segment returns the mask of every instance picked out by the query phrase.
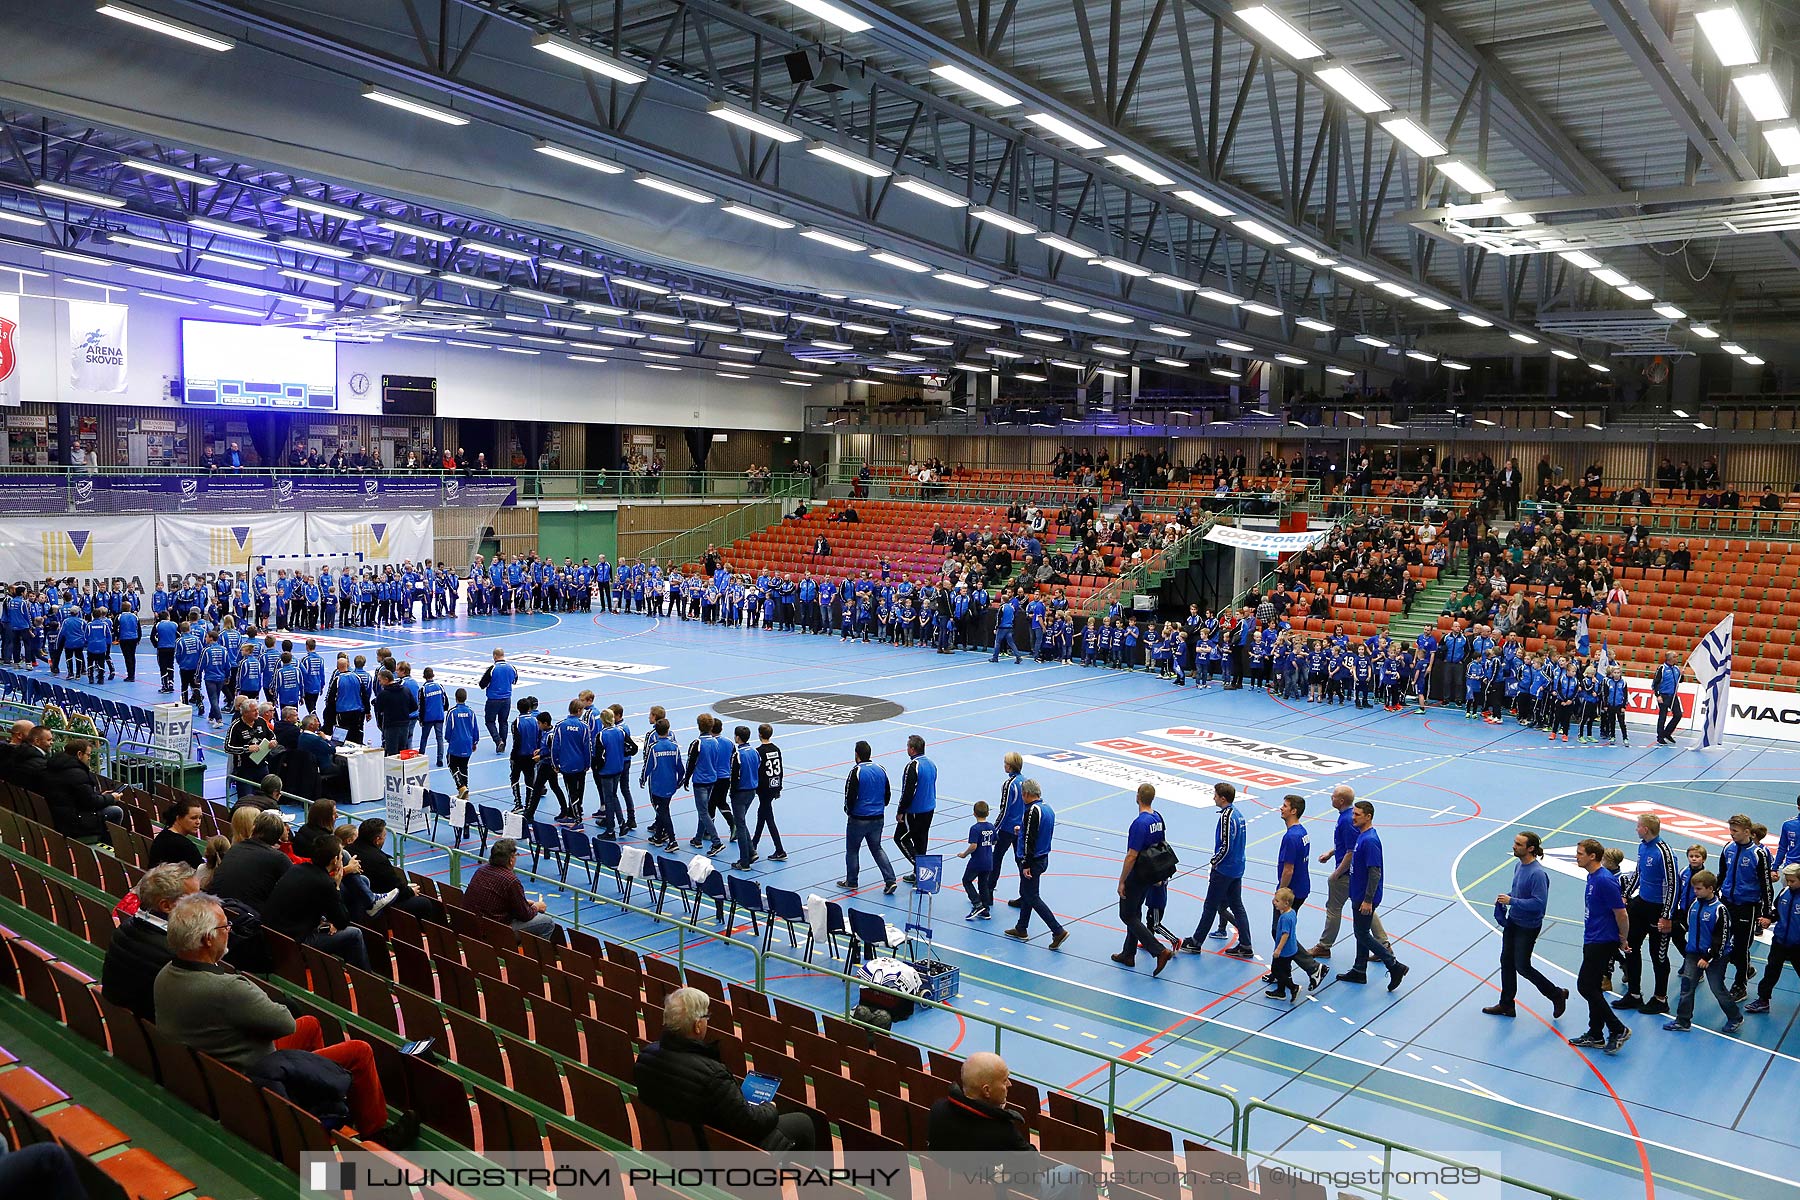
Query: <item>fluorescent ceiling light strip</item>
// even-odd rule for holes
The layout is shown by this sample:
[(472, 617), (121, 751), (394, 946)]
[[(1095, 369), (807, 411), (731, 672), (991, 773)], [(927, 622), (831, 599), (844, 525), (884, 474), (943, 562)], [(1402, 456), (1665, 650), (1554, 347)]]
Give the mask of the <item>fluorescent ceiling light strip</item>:
[(1578, 268), (1586, 270), (1594, 270), (1600, 268), (1602, 264), (1596, 259), (1582, 251), (1570, 250), (1557, 252), (1559, 257)]
[(847, 331), (860, 333), (872, 336), (886, 336), (890, 332), (887, 328), (847, 321), (842, 323), (842, 328)]
[(1738, 72), (1731, 78), (1732, 85), (1752, 119), (1761, 122), (1785, 120), (1790, 114), (1786, 98), (1772, 71), (1766, 68)]
[(613, 286), (655, 295), (670, 295), (671, 289), (661, 285), (621, 275), (616, 275), (610, 278)]
[(1153, 272), (1136, 264), (1116, 258), (1107, 257), (1096, 260), (1097, 264), (1115, 272), (1136, 278), (1146, 278), (1151, 276)]
[(16, 224), (31, 227), (44, 227), (48, 222), (35, 217), (0, 210), (0, 222)]
[(1214, 288), (1203, 288), (1198, 293), (1200, 298), (1223, 305), (1235, 307), (1243, 303), (1242, 298), (1230, 293)]
[(259, 241), (267, 239), (269, 235), (266, 231), (247, 227), (232, 223), (199, 216), (187, 217), (186, 222), (189, 226), (219, 235), (235, 237), (253, 241)]
[(1003, 285), (992, 288), (992, 294), (998, 296), (1030, 303), (1041, 303), (1045, 298), (1042, 294), (1029, 291), (1009, 285)]
[(1397, 141), (1422, 158), (1435, 158), (1448, 153), (1447, 148), (1422, 126), (1409, 117), (1395, 117), (1380, 123), (1381, 127)]
[(633, 85), (643, 82), (649, 77), (644, 70), (609, 55), (568, 39), (549, 34), (543, 34), (533, 40), (534, 49), (620, 83)]
[(607, 364), (610, 360), (606, 358), (591, 355), (575, 353), (565, 355), (568, 360), (594, 364)]
[(1494, 184), (1473, 167), (1459, 159), (1452, 159), (1436, 164), (1436, 169), (1447, 178), (1471, 194), (1480, 195), (1494, 191)]
[(611, 317), (620, 317), (626, 315), (628, 310), (614, 306), (604, 305), (588, 302), (578, 302), (573, 306), (580, 311), (592, 315)]
[(1245, 301), (1241, 306), (1244, 311), (1265, 317), (1278, 318), (1284, 315), (1281, 309), (1254, 301)]
[(596, 280), (603, 280), (607, 277), (603, 272), (578, 265), (552, 259), (541, 259), (538, 265), (545, 270), (554, 270), (581, 278)]
[(1390, 281), (1378, 281), (1376, 285), (1379, 290), (1403, 299), (1410, 299), (1418, 295), (1414, 290), (1398, 283)]
[(953, 272), (941, 271), (933, 274), (934, 279), (971, 290), (987, 290), (989, 286), (985, 281)]
[(1420, 350), (1414, 349), (1410, 349), (1404, 352), (1407, 357), (1421, 362), (1432, 363), (1437, 361), (1436, 356)]
[(324, 216), (334, 217), (349, 222), (360, 222), (368, 218), (369, 214), (354, 208), (295, 195), (278, 197), (278, 202), (286, 206)]
[(1410, 298), (1412, 303), (1433, 311), (1450, 311), (1451, 305), (1433, 297), (1421, 295)]
[(196, 255), (198, 260), (221, 265), (237, 269), (261, 271), (267, 269), (267, 265), (261, 263), (211, 251), (206, 251)]
[(847, 32), (864, 32), (874, 27), (870, 23), (849, 10), (827, 0), (785, 0), (792, 6)]
[(1321, 68), (1317, 73), (1318, 80), (1364, 114), (1375, 114), (1388, 111), (1394, 106), (1354, 74), (1350, 69), (1340, 66)]
[(1068, 142), (1079, 149), (1088, 151), (1100, 149), (1104, 144), (1101, 140), (1070, 123), (1052, 114), (1041, 112), (1027, 116), (1026, 120), (1047, 132)]
[(230, 51), (236, 45), (233, 41), (192, 25), (111, 0), (99, 6), (96, 11), (100, 14), (215, 52)]
[(895, 186), (947, 208), (967, 208), (971, 204), (968, 199), (948, 190), (911, 176), (901, 175), (895, 177)]
[(784, 144), (790, 144), (801, 140), (801, 135), (777, 121), (763, 117), (726, 102), (721, 101), (710, 106), (707, 111), (711, 116), (765, 138)]
[(715, 202), (715, 197), (693, 188), (645, 173), (635, 177), (634, 181), (641, 185), (666, 194), (698, 204), (710, 204)]
[(594, 327), (590, 324), (558, 320), (547, 319), (542, 322), (545, 326), (580, 332), (590, 332)]
[(460, 248), (462, 249), (518, 262), (530, 262), (535, 257), (532, 253), (501, 244), (477, 240), (464, 240)]
[(165, 177), (200, 186), (213, 186), (227, 181), (217, 177), (142, 158), (127, 156), (121, 160), (122, 164), (142, 173)]
[(1234, 210), (1193, 189), (1180, 189), (1172, 193), (1174, 197), (1213, 216), (1226, 217), (1233, 215)]
[(1235, 380), (1239, 378), (1239, 372), (1225, 368), (1215, 367), (1209, 372), (1213, 375), (1222, 378)]
[(1768, 127), (1763, 130), (1764, 139), (1779, 163), (1785, 167), (1800, 166), (1800, 127), (1793, 124)]
[(1284, 353), (1279, 353), (1274, 356), (1275, 360), (1287, 365), (1298, 366), (1303, 366), (1308, 365), (1308, 360), (1302, 357)]
[(1296, 324), (1300, 326), (1317, 332), (1326, 333), (1334, 332), (1335, 327), (1329, 323), (1310, 317), (1301, 317), (1296, 319)]
[(365, 255), (361, 261), (366, 265), (389, 271), (416, 276), (430, 275), (429, 269), (412, 263), (376, 255)]
[(1716, 330), (1709, 326), (1701, 324), (1694, 324), (1689, 327), (1691, 333), (1698, 337), (1708, 340), (1717, 339), (1720, 335)]
[(1059, 252), (1078, 256), (1084, 259), (1097, 257), (1097, 252), (1081, 243), (1054, 233), (1041, 233), (1035, 239), (1042, 245)]
[(1603, 268), (1593, 271), (1595, 279), (1610, 286), (1621, 288), (1629, 285), (1630, 280), (1621, 273), (1609, 268)]
[(815, 228), (802, 231), (802, 237), (852, 253), (862, 253), (868, 248), (865, 244), (829, 231)]
[(1291, 245), (1283, 248), (1284, 252), (1311, 264), (1322, 267), (1333, 267), (1338, 261), (1302, 245)]
[(1148, 327), (1154, 332), (1176, 339), (1186, 339), (1192, 336), (1192, 331), (1182, 328), (1158, 324)]
[(1160, 187), (1169, 187), (1176, 181), (1153, 166), (1131, 155), (1116, 153), (1104, 156), (1106, 161), (1121, 171), (1153, 186)]
[(1665, 318), (1671, 320), (1680, 320), (1686, 317), (1685, 311), (1674, 305), (1665, 303), (1653, 305), (1653, 311)]
[(502, 289), (502, 284), (482, 278), (450, 272), (440, 272), (439, 278), (447, 282), (484, 291), (498, 291)]
[(566, 305), (570, 302), (567, 297), (522, 287), (512, 287), (508, 289), (510, 294), (529, 300), (548, 305)]
[(1458, 319), (1465, 323), (1478, 328), (1492, 328), (1493, 322), (1474, 314), (1466, 313), (1458, 313)]
[(931, 270), (927, 265), (886, 250), (880, 250), (871, 255), (872, 260), (912, 273), (925, 273)]
[(762, 352), (759, 348), (735, 344), (716, 343), (716, 349), (723, 352), (748, 356), (759, 356)]
[(455, 234), (405, 222), (384, 220), (378, 222), (378, 226), (388, 231), (437, 243), (445, 243), (455, 240)]
[(990, 207), (978, 206), (970, 210), (970, 216), (978, 220), (995, 225), (1012, 233), (1022, 235), (1030, 235), (1038, 232), (1035, 225), (1004, 212)]
[(1654, 299), (1654, 293), (1640, 285), (1631, 284), (1620, 288), (1622, 294), (1633, 300), (1641, 302), (1647, 302)]
[(817, 326), (835, 328), (841, 324), (837, 319), (798, 313), (793, 313), (790, 318), (797, 323), (810, 326)]
[(1535, 345), (1539, 344), (1539, 340), (1521, 332), (1513, 331), (1509, 331), (1508, 336), (1513, 340), (1522, 344), (1529, 345)]
[(807, 145), (807, 153), (871, 178), (886, 178), (893, 173), (891, 169), (862, 156), (823, 141), (815, 141)]
[(1151, 282), (1169, 289), (1182, 292), (1194, 292), (1199, 290), (1199, 285), (1180, 278), (1164, 274), (1154, 274), (1149, 277)]
[(1574, 360), (1577, 356), (1573, 353), (1565, 349), (1559, 348), (1553, 348), (1551, 352), (1555, 357), (1565, 360)]
[(1262, 223), (1248, 218), (1240, 218), (1233, 222), (1234, 226), (1246, 234), (1270, 245), (1280, 246), (1288, 244), (1292, 239)]
[(230, 305), (220, 304), (213, 304), (209, 305), (210, 310), (241, 316), (260, 318), (265, 316), (265, 311)]
[[(1340, 377), (1354, 377), (1357, 372), (1333, 365), (1327, 365), (1324, 369), (1329, 374)], [(1361, 420), (1366, 420), (1365, 416), (1361, 413), (1353, 410), (1346, 410), (1347, 414)]]
[(930, 68), (932, 74), (961, 89), (973, 93), (1000, 108), (1016, 107), (1022, 100), (979, 75), (953, 63), (940, 63)]
[(296, 269), (281, 269), (278, 274), (287, 278), (334, 288), (343, 285), (342, 281), (331, 277)]
[(977, 318), (958, 316), (952, 322), (957, 325), (975, 329), (985, 332), (992, 332), (997, 331), (1003, 327), (1001, 323)]
[(1173, 368), (1180, 369), (1187, 369), (1190, 364), (1183, 360), (1164, 357), (1156, 357), (1152, 360), (1159, 364)]
[(413, 299), (412, 294), (362, 284), (354, 286), (352, 290), (369, 296), (399, 302), (405, 302)]
[(1357, 334), (1353, 340), (1378, 349), (1389, 349), (1393, 345), (1389, 341), (1367, 334)]
[(1727, 3), (1714, 8), (1697, 12), (1695, 18), (1698, 27), (1711, 46), (1721, 65), (1729, 68), (1757, 63), (1759, 56), (1755, 41), (1750, 34), (1735, 4)]
[(1221, 348), (1239, 353), (1254, 353), (1254, 347), (1248, 344), (1227, 340), (1218, 340), (1217, 345)]
[(809, 343), (812, 347), (833, 352), (844, 352), (853, 350), (854, 346), (849, 343), (825, 340), (814, 340)]
[(1291, 58), (1303, 61), (1323, 57), (1324, 51), (1295, 26), (1270, 7), (1262, 4), (1236, 9), (1235, 16), (1258, 34), (1260, 38)]
[(347, 259), (352, 257), (353, 252), (337, 245), (319, 242), (309, 239), (285, 235), (278, 242), (280, 248), (290, 250), (298, 254), (306, 254), (337, 259)]
[[(167, 281), (187, 282), (190, 277), (183, 274), (135, 266), (126, 269), (131, 273)], [(16, 272), (23, 269), (9, 266), (0, 266), (0, 271)], [(23, 271), (22, 273), (43, 278), (42, 273), (31, 271)]]
[(722, 211), (738, 217), (767, 227), (784, 230), (796, 228), (797, 222), (744, 205), (733, 203), (723, 207)]
[(363, 92), (364, 98), (404, 112), (450, 126), (467, 126), (470, 119), (447, 108), (390, 91), (375, 85), (365, 85)]
[(534, 147), (537, 152), (548, 157), (585, 168), (602, 174), (616, 175), (625, 174), (625, 168), (608, 161), (586, 153), (568, 148), (546, 141), (538, 141)]
[(113, 243), (131, 246), (153, 252), (176, 255), (185, 253), (186, 247), (167, 242), (161, 242), (120, 233), (112, 233), (111, 238)]
[(1122, 326), (1132, 324), (1132, 318), (1117, 313), (1096, 309), (1089, 314), (1093, 319), (1108, 323)]
[(34, 190), (42, 194), (108, 209), (119, 209), (126, 207), (126, 201), (94, 191), (53, 182), (41, 181), (34, 184)]
[(1042, 302), (1044, 306), (1068, 313), (1078, 315), (1086, 314), (1090, 311), (1088, 307), (1058, 298), (1047, 298)]
[(1339, 263), (1336, 268), (1337, 275), (1362, 283), (1372, 283), (1377, 281), (1378, 277), (1372, 273), (1356, 266)]
[(1033, 330), (1020, 330), (1019, 333), (1022, 338), (1048, 344), (1060, 344), (1066, 339), (1061, 335), (1045, 331)]

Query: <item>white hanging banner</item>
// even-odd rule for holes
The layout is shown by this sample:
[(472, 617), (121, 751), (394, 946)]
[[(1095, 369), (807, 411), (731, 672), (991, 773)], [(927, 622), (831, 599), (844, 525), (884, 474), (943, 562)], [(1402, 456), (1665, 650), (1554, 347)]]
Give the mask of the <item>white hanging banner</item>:
[(20, 385), (22, 377), (19, 367), (18, 351), (21, 343), (19, 297), (15, 295), (0, 295), (0, 405), (15, 406), (21, 404)]
[(100, 393), (119, 393), (127, 390), (127, 363), (126, 346), (128, 306), (99, 302), (68, 300), (68, 358), (70, 387), (77, 391)]
[(314, 512), (306, 515), (308, 552), (314, 555), (357, 554), (359, 566), (398, 565), (408, 560), (416, 563), (435, 557), (434, 517), (431, 512)]
[(215, 516), (159, 516), (155, 518), (158, 565), (162, 576), (252, 570), (270, 555), (305, 555), (305, 517), (299, 514), (223, 514)]
[(106, 578), (150, 575), (144, 548), (154, 543), (153, 517), (91, 516), (58, 517), (8, 516), (0, 525), (0, 580), (33, 580), (96, 575)]
[(1254, 550), (1266, 554), (1292, 553), (1309, 548), (1331, 532), (1329, 527), (1293, 532), (1253, 529), (1216, 523), (1206, 534), (1206, 540), (1238, 548)]

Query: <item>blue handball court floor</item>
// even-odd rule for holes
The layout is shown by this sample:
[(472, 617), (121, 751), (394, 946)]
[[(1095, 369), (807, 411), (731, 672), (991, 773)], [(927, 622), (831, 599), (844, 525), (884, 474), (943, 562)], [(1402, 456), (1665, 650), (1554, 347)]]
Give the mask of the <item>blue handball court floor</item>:
[[(1800, 988), (1784, 977), (1769, 1015), (1751, 1016), (1735, 1037), (1703, 990), (1691, 1033), (1663, 1033), (1665, 1017), (1623, 1013), (1635, 1037), (1613, 1058), (1565, 1044), (1586, 1025), (1578, 998), (1560, 1022), (1528, 985), (1514, 1021), (1481, 1014), (1497, 995), (1499, 937), (1492, 923), (1493, 898), (1510, 883), (1512, 833), (1537, 829), (1552, 867), (1551, 920), (1537, 948), (1539, 969), (1572, 988), (1579, 959), (1581, 890), (1571, 848), (1589, 835), (1631, 851), (1637, 811), (1660, 811), (1677, 854), (1696, 838), (1718, 852), (1713, 828), (1738, 811), (1779, 830), (1800, 790), (1800, 748), (1755, 740), (1702, 752), (1684, 728), (1675, 748), (1657, 748), (1645, 717), (1636, 717), (1629, 747), (1554, 743), (1518, 725), (1490, 726), (1438, 707), (1425, 715), (1282, 702), (1255, 691), (1179, 689), (1149, 674), (856, 643), (820, 636), (587, 612), (470, 618), (393, 628), (331, 631), (334, 645), (369, 652), (377, 645), (470, 691), (495, 647), (504, 648), (545, 710), (559, 718), (582, 688), (622, 704), (640, 741), (650, 705), (663, 704), (684, 750), (698, 713), (776, 712), (788, 779), (778, 809), (790, 859), (753, 865), (754, 879), (907, 921), (909, 887), (888, 898), (868, 860), (855, 895), (843, 895), (843, 783), (858, 739), (868, 739), (898, 789), (908, 733), (921, 733), (939, 770), (940, 801), (931, 848), (946, 855), (946, 888), (932, 914), (938, 955), (962, 970), (954, 1011), (923, 1010), (895, 1029), (927, 1047), (960, 1052), (999, 1048), (1017, 1075), (1208, 1139), (1229, 1140), (1235, 1109), (1249, 1109), (1247, 1152), (1363, 1170), (1384, 1159), (1380, 1138), (1490, 1167), (1576, 1197), (1758, 1197), (1795, 1194)], [(1314, 858), (1331, 844), (1330, 789), (1341, 782), (1375, 804), (1388, 862), (1384, 922), (1411, 974), (1393, 995), (1377, 965), (1366, 987), (1333, 981), (1295, 1004), (1263, 997), (1281, 795), (1304, 794)], [(1136, 783), (1151, 780), (1184, 868), (1172, 885), (1166, 926), (1184, 935), (1198, 922), (1214, 824), (1212, 783), (1235, 779), (1251, 835), (1246, 890), (1257, 962), (1228, 957), (1215, 939), (1200, 956), (1180, 955), (1160, 977), (1108, 961), (1122, 941), (1115, 889)], [(1002, 936), (1012, 910), (967, 923), (956, 861), (976, 800), (998, 800), (1004, 753), (1017, 750), (1059, 818), (1045, 896), (1073, 935), (1054, 953), (1040, 925), (1028, 944)], [(685, 933), (616, 906), (620, 889), (603, 873), (594, 899), (578, 866), (563, 887), (547, 862), (538, 888), (557, 916), (728, 979), (756, 977), (749, 922)], [(848, 989), (842, 979), (808, 970), (778, 925), (763, 972), (767, 988), (842, 1013)], [(487, 742), (475, 757), (471, 799), (508, 807), (507, 765)], [(408, 866), (447, 875), (449, 849), (408, 839)], [(1314, 861), (1315, 899), (1299, 916), (1302, 946), (1321, 932), (1324, 870)], [(685, 859), (695, 808), (684, 792), (674, 806)], [(154, 680), (108, 689), (143, 703), (156, 700)], [(1346, 970), (1353, 952), (1347, 918), (1332, 966)], [(455, 871), (466, 877), (478, 843), (469, 837)], [(1421, 1182), (1394, 1187), (1400, 1197), (1438, 1194)], [(1017, 895), (1009, 864), (998, 895)], [(638, 844), (649, 819), (640, 787)], [(1399, 1152), (1397, 1169), (1430, 1164)], [(454, 791), (440, 768), (430, 786)], [(821, 949), (816, 966), (842, 967)]]

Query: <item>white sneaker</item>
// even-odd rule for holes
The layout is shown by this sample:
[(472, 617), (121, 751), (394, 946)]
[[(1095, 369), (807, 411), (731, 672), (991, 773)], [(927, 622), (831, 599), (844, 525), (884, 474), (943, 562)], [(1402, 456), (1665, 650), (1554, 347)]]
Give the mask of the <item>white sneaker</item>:
[(400, 889), (394, 889), (375, 897), (369, 911), (371, 917), (379, 914), (382, 910), (399, 897)]

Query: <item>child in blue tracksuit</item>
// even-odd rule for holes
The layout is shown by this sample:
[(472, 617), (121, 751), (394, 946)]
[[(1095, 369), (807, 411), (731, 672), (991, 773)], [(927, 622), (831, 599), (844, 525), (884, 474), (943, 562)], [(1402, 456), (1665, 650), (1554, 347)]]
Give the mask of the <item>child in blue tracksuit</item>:
[(423, 671), (423, 681), (419, 689), (417, 713), (420, 729), (418, 752), (424, 754), (431, 739), (435, 735), (438, 743), (436, 765), (440, 767), (444, 765), (445, 748), (444, 733), (448, 697), (444, 687), (435, 681), (433, 668), (427, 666)]
[(1371, 693), (1374, 682), (1374, 667), (1366, 645), (1358, 645), (1349, 660), (1355, 696), (1355, 708), (1373, 708)]
[(1604, 682), (1597, 671), (1590, 669), (1581, 676), (1577, 697), (1579, 741), (1584, 744), (1593, 742), (1596, 721), (1603, 702)]
[(1140, 660), (1140, 634), (1136, 618), (1131, 618), (1125, 627), (1120, 640), (1120, 658), (1126, 670), (1133, 671)]
[(1630, 745), (1625, 720), (1625, 709), (1629, 692), (1620, 667), (1615, 663), (1609, 668), (1602, 692), (1603, 706), (1601, 724), (1602, 742), (1611, 745), (1615, 738), (1626, 745)]
[(1478, 654), (1469, 658), (1465, 675), (1465, 720), (1476, 719), (1488, 668), (1487, 660)]
[(992, 902), (992, 884), (991, 877), (997, 832), (993, 823), (988, 820), (990, 809), (986, 801), (977, 801), (972, 809), (975, 819), (969, 830), (967, 846), (957, 857), (969, 860), (964, 873), (962, 882), (970, 903), (970, 910), (965, 920), (989, 919)]
[(458, 688), (455, 694), (455, 705), (447, 711), (445, 722), (444, 746), (451, 775), (459, 798), (467, 798), (469, 762), (482, 734), (480, 721), (467, 702), (468, 694), (466, 688)]
[(1681, 988), (1674, 1018), (1662, 1027), (1668, 1031), (1685, 1031), (1691, 1027), (1695, 995), (1701, 978), (1705, 980), (1726, 1017), (1725, 1033), (1734, 1034), (1743, 1023), (1743, 1013), (1725, 982), (1726, 970), (1732, 956), (1731, 914), (1717, 895), (1718, 880), (1710, 871), (1698, 871), (1689, 878), (1694, 898), (1687, 909), (1676, 916), (1676, 928), (1685, 957), (1680, 975)]

